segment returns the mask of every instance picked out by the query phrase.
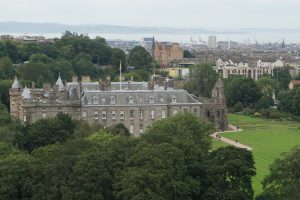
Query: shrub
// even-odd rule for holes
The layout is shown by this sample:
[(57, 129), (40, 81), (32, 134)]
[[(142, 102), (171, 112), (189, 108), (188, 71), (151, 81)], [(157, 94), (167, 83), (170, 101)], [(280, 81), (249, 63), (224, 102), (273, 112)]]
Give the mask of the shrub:
[(254, 115), (254, 117), (261, 117), (262, 116), (259, 112), (255, 112)]
[(233, 111), (236, 112), (241, 112), (243, 109), (244, 108), (242, 103), (241, 102), (237, 102), (233, 108)]
[(242, 111), (243, 114), (246, 115), (254, 115), (255, 111), (255, 110), (248, 107), (246, 109), (245, 107)]

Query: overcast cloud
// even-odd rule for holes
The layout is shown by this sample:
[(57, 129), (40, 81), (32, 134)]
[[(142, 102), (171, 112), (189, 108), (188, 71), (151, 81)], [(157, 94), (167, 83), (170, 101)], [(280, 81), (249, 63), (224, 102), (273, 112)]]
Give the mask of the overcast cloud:
[(300, 12), (298, 11), (300, 7), (300, 0), (0, 0), (0, 21), (46, 22), (51, 22), (67, 24), (101, 24), (147, 26), (185, 27), (194, 28), (243, 28), (247, 27), (270, 28), (299, 28)]

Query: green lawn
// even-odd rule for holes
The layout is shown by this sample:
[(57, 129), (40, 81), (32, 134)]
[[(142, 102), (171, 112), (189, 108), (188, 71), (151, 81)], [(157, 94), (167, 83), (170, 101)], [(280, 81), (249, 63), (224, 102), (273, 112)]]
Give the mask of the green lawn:
[[(269, 166), (275, 159), (280, 157), (281, 153), (289, 151), (292, 148), (297, 145), (300, 145), (300, 123), (293, 122), (284, 120), (284, 121), (267, 120), (258, 118), (254, 118), (247, 116), (233, 114), (229, 114), (229, 123), (231, 124), (240, 126), (243, 130), (242, 132), (228, 133), (222, 133), (223, 136), (234, 140), (237, 139), (241, 143), (253, 147), (253, 153), (256, 164), (257, 174), (253, 181), (253, 187), (255, 191), (255, 195), (261, 193), (262, 189), (261, 182), (265, 176), (269, 173)], [(223, 145), (218, 141), (214, 141), (213, 150)]]

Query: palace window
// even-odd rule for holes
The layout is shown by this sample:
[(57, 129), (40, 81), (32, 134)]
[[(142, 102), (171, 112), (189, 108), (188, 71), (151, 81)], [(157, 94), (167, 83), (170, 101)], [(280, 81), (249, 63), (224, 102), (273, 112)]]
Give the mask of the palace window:
[(177, 115), (178, 114), (178, 110), (176, 109), (173, 110), (173, 115)]
[(106, 119), (107, 118), (106, 111), (102, 111), (102, 119)]
[(177, 100), (175, 96), (173, 94), (172, 96), (172, 103), (176, 103)]
[(166, 118), (166, 110), (162, 110), (162, 118)]
[(124, 111), (120, 111), (120, 119), (123, 120), (124, 120), (125, 116), (125, 112)]
[(150, 115), (151, 119), (154, 119), (155, 117), (155, 110), (151, 110)]
[(132, 135), (134, 132), (134, 126), (132, 125), (130, 125), (129, 130)]
[(94, 119), (97, 120), (98, 120), (99, 116), (98, 111), (94, 111)]
[(42, 117), (44, 120), (47, 116), (47, 114), (46, 113), (42, 113)]
[(196, 108), (193, 109), (193, 114), (196, 115), (198, 114), (198, 109)]
[(23, 115), (23, 121), (26, 122), (27, 122), (27, 116), (25, 115)]
[(143, 110), (141, 110), (139, 111), (140, 117), (140, 119), (143, 119)]
[(112, 119), (114, 119), (115, 121), (116, 117), (116, 111), (112, 111)]
[(143, 124), (140, 124), (140, 128), (139, 133), (141, 134), (145, 133), (144, 132)]
[(134, 117), (134, 110), (130, 110), (130, 118), (133, 119)]
[(87, 112), (85, 111), (83, 111), (82, 116), (83, 120), (86, 120), (87, 116)]

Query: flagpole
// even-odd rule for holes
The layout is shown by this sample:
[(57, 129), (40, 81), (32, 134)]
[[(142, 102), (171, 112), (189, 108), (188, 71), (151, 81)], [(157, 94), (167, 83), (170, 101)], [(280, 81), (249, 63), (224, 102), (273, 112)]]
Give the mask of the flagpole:
[(122, 69), (121, 60), (120, 61), (120, 70), (119, 68), (120, 72), (120, 79), (119, 77), (120, 85), (120, 91), (122, 86), (121, 85), (121, 83), (122, 76), (121, 73), (122, 73), (121, 70)]

